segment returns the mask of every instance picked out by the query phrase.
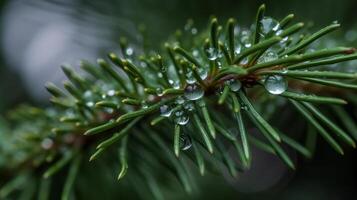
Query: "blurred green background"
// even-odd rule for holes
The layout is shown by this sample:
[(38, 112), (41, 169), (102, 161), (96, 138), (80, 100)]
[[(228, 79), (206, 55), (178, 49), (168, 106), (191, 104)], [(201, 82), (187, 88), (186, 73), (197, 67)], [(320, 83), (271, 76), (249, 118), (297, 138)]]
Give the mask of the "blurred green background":
[[(318, 29), (336, 20), (340, 22), (343, 28), (334, 35), (335, 39), (356, 47), (357, 13), (357, 0), (299, 0), (295, 1), (281, 0), (262, 1), (244, 0), (165, 0), (105, 0), (101, 1), (81, 0), (17, 0), (8, 1), (0, 0), (1, 16), (0, 43), (1, 47), (0, 58), (0, 114), (3, 115), (20, 103), (27, 102), (37, 105), (47, 105), (47, 95), (43, 86), (46, 81), (52, 81), (59, 84), (64, 78), (60, 70), (60, 65), (64, 63), (77, 64), (80, 59), (84, 59), (94, 62), (97, 57), (104, 57), (106, 52), (117, 49), (117, 43), (120, 36), (127, 36), (134, 45), (141, 42), (137, 32), (137, 25), (145, 24), (151, 45), (155, 47), (178, 28), (182, 28), (189, 17), (195, 20), (195, 25), (199, 30), (206, 26), (209, 16), (214, 15), (223, 21), (229, 17), (235, 17), (240, 24), (247, 25), (253, 22), (257, 8), (262, 2), (268, 6), (266, 15), (279, 19), (290, 13), (295, 13), (296, 20), (314, 24)], [(357, 172), (356, 151), (347, 151), (345, 156), (341, 157), (334, 153), (324, 142), (319, 142), (316, 157), (311, 161), (299, 159), (299, 164), (297, 172), (284, 172), (284, 178), (277, 178), (276, 182), (259, 191), (251, 191), (238, 183), (227, 184), (225, 180), (217, 177), (203, 178), (202, 194), (191, 198), (198, 199), (335, 199), (352, 199), (357, 196)], [(259, 185), (263, 177), (255, 176), (249, 186)], [(270, 166), (263, 166), (258, 170), (272, 170)], [(259, 174), (264, 177), (264, 172)]]

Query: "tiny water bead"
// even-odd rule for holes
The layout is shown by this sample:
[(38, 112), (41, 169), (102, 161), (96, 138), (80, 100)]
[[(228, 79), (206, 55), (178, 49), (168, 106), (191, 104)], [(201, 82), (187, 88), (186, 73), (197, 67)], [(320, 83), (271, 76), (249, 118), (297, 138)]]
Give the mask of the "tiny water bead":
[(193, 73), (194, 72), (190, 71), (186, 73), (186, 82), (189, 84), (194, 84), (196, 81), (195, 76), (194, 78)]
[(162, 96), (163, 94), (163, 89), (162, 88), (158, 88), (156, 89), (156, 93), (158, 96)]
[(248, 30), (242, 30), (240, 38), (240, 42), (242, 43), (244, 47), (248, 48), (251, 47), (250, 35), (250, 31)]
[(188, 111), (193, 111), (194, 110), (194, 106), (193, 103), (189, 102), (188, 101), (185, 105), (184, 103), (184, 109)]
[(281, 94), (287, 90), (288, 84), (284, 77), (279, 75), (271, 75), (267, 77), (266, 78), (264, 82), (264, 86), (269, 93), (274, 94)]
[(235, 55), (239, 55), (241, 52), (241, 45), (240, 44), (236, 44), (235, 46), (235, 50), (234, 51)]
[(170, 116), (172, 112), (172, 110), (170, 106), (166, 105), (162, 105), (160, 108), (161, 117), (162, 116), (167, 117), (171, 117)]
[(268, 17), (264, 17), (260, 22), (261, 22), (261, 30), (262, 34), (265, 34), (263, 35), (270, 33), (272, 31), (278, 31), (280, 27), (280, 26), (279, 22), (272, 18)]
[(53, 144), (54, 144), (53, 140), (49, 138), (44, 138), (46, 139), (43, 139), (41, 143), (41, 147), (46, 150), (50, 150), (48, 149), (52, 148)]
[(133, 55), (134, 51), (135, 50), (131, 47), (129, 47), (125, 50), (125, 54), (128, 56), (129, 56)]
[(239, 80), (233, 79), (229, 79), (231, 80), (228, 80), (225, 82), (229, 87), (231, 91), (236, 92), (240, 90), (242, 86), (241, 82)]
[(184, 151), (190, 149), (192, 145), (192, 142), (190, 136), (189, 136), (186, 134), (181, 134), (180, 137), (180, 149)]
[(115, 90), (109, 90), (108, 92), (107, 90), (107, 95), (110, 96), (114, 96), (115, 94)]
[(222, 52), (218, 49), (211, 47), (207, 49), (206, 48), (206, 53), (209, 60), (213, 60), (212, 61), (222, 57)]
[(175, 112), (173, 118), (174, 116), (174, 120), (176, 124), (181, 125), (186, 125), (189, 121), (189, 117), (185, 112), (184, 110), (180, 110)]
[(183, 104), (185, 101), (186, 100), (182, 97), (180, 96), (176, 98), (175, 102), (178, 104)]
[(206, 79), (208, 75), (208, 70), (205, 68), (199, 68), (198, 71), (199, 75), (202, 80)]
[(147, 102), (143, 100), (141, 103), (142, 108), (146, 109), (147, 107), (148, 109), (148, 105), (149, 106)]
[(191, 85), (187, 85), (185, 89), (184, 95), (186, 99), (191, 100), (197, 100), (201, 98), (204, 94), (204, 92), (200, 85), (194, 84), (189, 84)]
[(194, 27), (194, 23), (193, 20), (187, 20), (189, 21), (185, 24), (184, 29), (185, 31), (191, 33), (189, 34), (195, 35), (199, 32), (198, 31), (196, 27)]

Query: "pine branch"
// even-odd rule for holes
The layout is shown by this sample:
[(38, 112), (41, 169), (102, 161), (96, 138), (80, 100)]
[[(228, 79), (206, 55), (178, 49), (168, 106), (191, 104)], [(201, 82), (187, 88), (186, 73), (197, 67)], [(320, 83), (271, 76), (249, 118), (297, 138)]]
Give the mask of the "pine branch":
[[(307, 37), (300, 39), (303, 23), (299, 23), (289, 26), (294, 15), (289, 15), (280, 21), (264, 16), (266, 6), (262, 5), (258, 11), (254, 30), (235, 33), (236, 22), (230, 18), (226, 24), (226, 32), (222, 31), (222, 27), (216, 18), (211, 19), (209, 29), (196, 36), (190, 34), (174, 41), (165, 43), (162, 53), (153, 55), (149, 52), (143, 55), (127, 54), (128, 48), (127, 40), (123, 38), (120, 43), (122, 57), (113, 53), (108, 54), (108, 59), (98, 59), (97, 64), (82, 62), (81, 67), (87, 73), (81, 76), (69, 66), (64, 66), (63, 70), (69, 80), (64, 83), (65, 91), (50, 83), (45, 86), (50, 93), (53, 106), (44, 109), (27, 106), (22, 106), (11, 112), (13, 130), (6, 130), (4, 134), (9, 137), (4, 143), (11, 143), (10, 147), (0, 146), (9, 162), (0, 168), (13, 168), (14, 174), (10, 175), (9, 182), (0, 189), (0, 196), (4, 198), (25, 184), (32, 184), (27, 177), (41, 172), (50, 181), (59, 171), (68, 171), (66, 180), (63, 190), (62, 199), (68, 199), (75, 185), (76, 177), (87, 164), (80, 158), (87, 158), (91, 161), (101, 162), (115, 148), (119, 164), (118, 181), (127, 177), (135, 183), (140, 173), (144, 178), (148, 189), (156, 199), (164, 199), (161, 190), (163, 180), (155, 176), (157, 171), (168, 180), (173, 173), (187, 192), (192, 192), (195, 184), (186, 160), (192, 160), (201, 175), (216, 170), (216, 162), (226, 167), (233, 177), (249, 168), (253, 155), (251, 151), (252, 146), (257, 147), (276, 155), (291, 168), (295, 169), (296, 165), (281, 146), (285, 144), (309, 159), (313, 153), (311, 148), (316, 140), (310, 139), (307, 145), (301, 144), (272, 125), (267, 117), (259, 108), (259, 99), (253, 98), (251, 93), (258, 93), (266, 96), (273, 95), (277, 98), (289, 99), (306, 120), (338, 153), (343, 154), (342, 146), (334, 139), (335, 135), (348, 145), (355, 147), (356, 134), (352, 132), (352, 137), (324, 114), (314, 104), (325, 104), (333, 107), (344, 120), (348, 130), (352, 131), (353, 120), (336, 105), (348, 103), (339, 97), (325, 97), (313, 95), (309, 90), (298, 93), (288, 91), (290, 81), (306, 81), (340, 88), (357, 89), (357, 84), (346, 81), (357, 79), (357, 73), (333, 71), (314, 67), (329, 64), (333, 64), (357, 58), (354, 47), (338, 47), (308, 52), (309, 45), (321, 37), (338, 28), (340, 24), (332, 24)], [(247, 120), (259, 130), (265, 139), (255, 138), (247, 129)], [(237, 164), (226, 150), (230, 146), (234, 147), (241, 162)], [(42, 181), (38, 192), (42, 195), (51, 190), (49, 185)], [(235, 135), (228, 127), (234, 126), (239, 134)], [(185, 40), (193, 41), (192, 46), (187, 47)], [(17, 154), (22, 154), (21, 159), (14, 159)], [(191, 21), (188, 32), (194, 28)], [(314, 138), (310, 130), (307, 137)]]

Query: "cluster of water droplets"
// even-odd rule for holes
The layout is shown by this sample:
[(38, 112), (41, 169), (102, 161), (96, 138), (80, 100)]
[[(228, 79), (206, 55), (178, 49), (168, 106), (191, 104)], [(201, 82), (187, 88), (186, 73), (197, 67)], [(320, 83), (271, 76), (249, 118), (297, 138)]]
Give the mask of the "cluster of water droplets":
[(84, 102), (85, 100), (85, 105), (88, 107), (93, 107), (95, 105), (94, 100), (94, 96), (92, 91), (88, 90), (84, 92), (83, 96)]
[(192, 19), (189, 19), (185, 25), (184, 27), (184, 31), (187, 33), (194, 35), (196, 35), (198, 32), (197, 28), (194, 26), (194, 23)]

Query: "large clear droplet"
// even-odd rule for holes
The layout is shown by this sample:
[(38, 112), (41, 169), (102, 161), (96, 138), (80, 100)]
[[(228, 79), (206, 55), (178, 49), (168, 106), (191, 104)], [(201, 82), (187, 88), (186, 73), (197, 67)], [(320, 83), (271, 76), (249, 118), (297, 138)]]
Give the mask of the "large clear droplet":
[(267, 34), (271, 32), (272, 31), (278, 31), (278, 30), (280, 26), (280, 25), (275, 19), (268, 17), (264, 17), (261, 21), (261, 31), (263, 34)]
[(189, 121), (189, 116), (182, 110), (175, 112), (174, 115), (174, 119), (175, 123), (177, 123), (179, 125), (186, 125)]
[(190, 84), (192, 85), (189, 85), (185, 88), (184, 97), (185, 95), (186, 99), (191, 100), (197, 100), (201, 98), (204, 94), (204, 92), (200, 86), (196, 84)]
[(235, 79), (229, 79), (231, 80), (227, 80), (225, 83), (229, 86), (230, 90), (235, 92), (240, 90), (242, 85), (240, 81)]
[(180, 137), (180, 149), (184, 151), (190, 149), (192, 145), (192, 142), (190, 136), (189, 136), (185, 134), (181, 134)]
[(165, 105), (164, 105), (160, 107), (160, 110), (161, 116), (168, 117), (171, 115), (172, 111), (173, 110), (169, 107), (171, 106)]
[(280, 94), (286, 91), (288, 86), (287, 82), (283, 76), (277, 75), (271, 75), (267, 77), (264, 82), (264, 85), (267, 91), (272, 94)]

